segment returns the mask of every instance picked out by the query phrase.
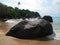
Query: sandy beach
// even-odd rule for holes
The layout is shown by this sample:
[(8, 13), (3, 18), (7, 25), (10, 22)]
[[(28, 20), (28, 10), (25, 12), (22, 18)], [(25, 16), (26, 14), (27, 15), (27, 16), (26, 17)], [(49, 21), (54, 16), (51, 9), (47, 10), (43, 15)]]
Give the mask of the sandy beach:
[[(13, 20), (8, 20), (8, 21), (0, 23), (0, 36), (2, 36), (6, 34), (9, 30), (11, 28), (19, 22), (16, 22), (16, 20), (12, 21)], [(54, 30), (54, 31), (56, 35), (55, 39), (58, 40), (60, 40), (60, 30)]]
[(44, 45), (60, 45), (60, 30), (54, 30), (54, 31), (56, 34), (55, 40), (47, 41), (43, 41), (31, 40), (18, 39), (17, 38), (11, 37), (5, 35), (9, 30), (11, 28), (16, 24), (19, 22), (15, 23), (14, 21), (9, 22), (9, 21), (6, 22), (4, 22), (0, 23), (0, 45), (41, 45), (39, 44)]

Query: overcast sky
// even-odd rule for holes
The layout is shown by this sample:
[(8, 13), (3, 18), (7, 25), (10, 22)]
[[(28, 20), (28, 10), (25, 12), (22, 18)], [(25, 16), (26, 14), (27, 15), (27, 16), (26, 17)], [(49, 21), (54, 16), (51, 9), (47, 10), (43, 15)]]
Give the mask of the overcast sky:
[[(0, 0), (0, 2), (9, 6), (21, 8), (19, 9), (28, 9), (32, 11), (36, 11), (40, 13), (41, 17), (42, 15), (46, 15), (57, 16), (60, 16), (60, 0)], [(18, 7), (18, 2), (20, 2), (20, 5)]]

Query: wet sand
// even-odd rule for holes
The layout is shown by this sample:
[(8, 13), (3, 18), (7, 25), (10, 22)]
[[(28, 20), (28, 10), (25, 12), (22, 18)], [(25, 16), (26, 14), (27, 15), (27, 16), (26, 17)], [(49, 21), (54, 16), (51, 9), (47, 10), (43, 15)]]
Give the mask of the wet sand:
[(0, 45), (60, 45), (60, 40), (56, 40), (44, 41), (32, 40), (19, 39), (13, 37), (5, 36), (5, 35), (9, 30), (9, 29), (16, 24), (12, 23), (14, 24), (6, 22), (2, 22), (1, 24), (0, 22)]
[(26, 40), (13, 38), (5, 36), (4, 37), (0, 37), (0, 45), (60, 45), (60, 40), (56, 40), (46, 41), (42, 41), (30, 40)]

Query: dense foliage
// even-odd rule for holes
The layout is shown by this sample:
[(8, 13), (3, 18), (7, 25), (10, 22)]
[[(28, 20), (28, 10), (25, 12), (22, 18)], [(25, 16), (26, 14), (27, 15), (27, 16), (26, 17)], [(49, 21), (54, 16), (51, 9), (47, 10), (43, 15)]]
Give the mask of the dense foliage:
[(7, 6), (1, 3), (0, 4), (0, 19), (8, 19), (19, 18), (17, 19), (25, 17), (27, 18), (31, 18), (40, 17), (39, 13), (37, 12), (35, 12), (27, 10), (21, 9), (23, 10), (16, 8), (18, 7), (12, 8), (14, 7)]

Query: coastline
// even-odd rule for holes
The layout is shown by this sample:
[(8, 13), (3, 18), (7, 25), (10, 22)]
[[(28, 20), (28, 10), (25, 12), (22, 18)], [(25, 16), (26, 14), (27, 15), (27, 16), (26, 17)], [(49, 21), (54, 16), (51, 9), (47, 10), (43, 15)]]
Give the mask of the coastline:
[(54, 30), (54, 31), (56, 35), (55, 39), (58, 40), (60, 40), (60, 30)]
[[(13, 20), (9, 20), (4, 23), (0, 23), (0, 37), (5, 35), (7, 31), (9, 31), (10, 28), (17, 24), (20, 19), (16, 20), (17, 21)], [(60, 30), (56, 29), (58, 30), (54, 29), (54, 31), (56, 35), (55, 39), (58, 40), (60, 40)]]

